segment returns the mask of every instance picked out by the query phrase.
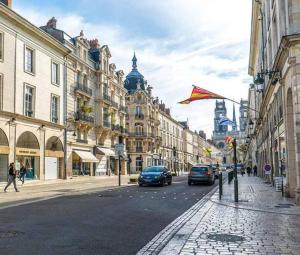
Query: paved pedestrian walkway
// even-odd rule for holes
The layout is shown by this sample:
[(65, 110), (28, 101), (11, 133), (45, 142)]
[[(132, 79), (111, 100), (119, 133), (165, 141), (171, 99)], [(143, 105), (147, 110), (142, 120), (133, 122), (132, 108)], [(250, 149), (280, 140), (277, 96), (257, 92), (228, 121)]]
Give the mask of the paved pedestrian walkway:
[[(239, 203), (234, 203), (233, 194), (233, 182), (230, 184), (224, 183), (224, 194), (221, 201), (217, 189), (200, 201), (187, 212), (172, 223), (160, 233), (147, 245), (138, 254), (184, 255), (201, 254), (219, 254), (224, 255), (235, 254), (256, 254), (262, 255), (266, 254), (275, 255), (300, 254), (300, 206), (296, 206), (291, 199), (282, 198), (280, 192), (276, 192), (274, 188), (270, 184), (266, 184), (263, 180), (257, 177), (243, 177), (239, 176)], [(171, 230), (171, 226), (176, 226)]]
[[(19, 181), (17, 181), (17, 186), (20, 191), (19, 193), (15, 192), (12, 184), (7, 190), (7, 194), (3, 192), (6, 183), (0, 183), (0, 209), (7, 208), (13, 206), (29, 203), (31, 203), (34, 201), (40, 201), (57, 197), (62, 196), (80, 194), (88, 193), (105, 189), (118, 187), (118, 176), (113, 176), (95, 177), (85, 176), (83, 177), (76, 177), (71, 179), (65, 180), (37, 181), (25, 181), (24, 185)], [(121, 179), (122, 186), (130, 185), (129, 180), (130, 176), (122, 176)], [(131, 175), (132, 177), (137, 175)]]

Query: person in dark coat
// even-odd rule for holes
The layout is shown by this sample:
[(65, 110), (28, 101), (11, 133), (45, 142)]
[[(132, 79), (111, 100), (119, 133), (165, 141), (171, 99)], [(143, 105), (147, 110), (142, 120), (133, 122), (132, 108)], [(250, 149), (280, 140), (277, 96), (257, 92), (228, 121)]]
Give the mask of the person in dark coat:
[(22, 163), (20, 170), (20, 177), (19, 178), (21, 182), (22, 180), (22, 184), (24, 184), (25, 176), (27, 172), (27, 170), (24, 164)]
[(247, 172), (248, 176), (250, 176), (252, 171), (250, 166), (247, 167)]
[(17, 190), (16, 181), (16, 170), (14, 166), (14, 163), (10, 163), (9, 169), (9, 173), (8, 182), (5, 188), (4, 187), (4, 191), (5, 193), (7, 189), (11, 184), (12, 182), (14, 186), (16, 192), (19, 192), (18, 188)]
[(257, 167), (258, 166), (254, 165), (253, 170), (253, 175), (256, 176), (257, 176)]

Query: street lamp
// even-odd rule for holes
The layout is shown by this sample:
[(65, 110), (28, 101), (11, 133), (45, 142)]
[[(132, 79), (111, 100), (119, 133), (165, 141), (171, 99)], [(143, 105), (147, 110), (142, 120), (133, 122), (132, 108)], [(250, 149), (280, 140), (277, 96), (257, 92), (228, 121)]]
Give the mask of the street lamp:
[(177, 175), (175, 164), (176, 152), (176, 148), (174, 145), (173, 150), (173, 166), (174, 164), (173, 168), (174, 166), (175, 175)]

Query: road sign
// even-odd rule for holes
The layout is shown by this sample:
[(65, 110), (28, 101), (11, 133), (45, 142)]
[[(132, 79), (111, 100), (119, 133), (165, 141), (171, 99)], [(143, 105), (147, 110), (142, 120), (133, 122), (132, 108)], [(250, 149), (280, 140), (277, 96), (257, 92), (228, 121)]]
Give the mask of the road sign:
[(115, 147), (115, 154), (119, 156), (120, 155), (124, 155), (124, 144), (116, 144)]
[(272, 168), (270, 164), (265, 164), (264, 169), (266, 175), (270, 175), (271, 174), (271, 170)]

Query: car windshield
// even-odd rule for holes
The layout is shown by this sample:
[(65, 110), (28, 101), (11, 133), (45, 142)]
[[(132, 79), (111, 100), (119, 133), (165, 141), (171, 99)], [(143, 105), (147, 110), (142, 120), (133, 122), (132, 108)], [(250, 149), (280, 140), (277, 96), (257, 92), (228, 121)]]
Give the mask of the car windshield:
[(161, 167), (149, 167), (145, 168), (142, 172), (163, 172), (163, 168)]
[(208, 167), (204, 166), (200, 166), (202, 167), (192, 167), (191, 171), (196, 172), (207, 172), (208, 171)]

